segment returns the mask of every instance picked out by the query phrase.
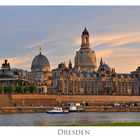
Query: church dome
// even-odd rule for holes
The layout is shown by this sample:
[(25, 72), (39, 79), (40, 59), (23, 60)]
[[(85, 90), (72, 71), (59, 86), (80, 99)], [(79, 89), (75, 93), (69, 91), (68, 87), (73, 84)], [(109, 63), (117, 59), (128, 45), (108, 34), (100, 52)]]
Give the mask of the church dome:
[(89, 48), (83, 49), (85, 48), (82, 48), (78, 51), (77, 52), (75, 58), (75, 66), (80, 66), (80, 69), (83, 71), (94, 71), (94, 70), (96, 67), (96, 57), (94, 51), (93, 51)]
[(32, 71), (42, 69), (44, 67), (50, 67), (49, 61), (48, 61), (47, 57), (41, 54), (41, 51), (40, 54), (35, 57), (32, 62), (31, 69)]
[(82, 31), (81, 42), (81, 49), (80, 47), (79, 51), (76, 52), (75, 61), (75, 70), (77, 70), (83, 72), (94, 72), (96, 69), (96, 58), (95, 53), (92, 49), (91, 51), (89, 40), (89, 33), (86, 28), (85, 28), (83, 32)]

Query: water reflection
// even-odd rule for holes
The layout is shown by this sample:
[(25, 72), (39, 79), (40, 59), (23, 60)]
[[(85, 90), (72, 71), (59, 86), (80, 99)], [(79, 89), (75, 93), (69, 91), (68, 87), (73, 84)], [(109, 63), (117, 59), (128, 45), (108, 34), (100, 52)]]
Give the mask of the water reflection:
[(124, 113), (125, 112), (118, 113), (120, 112), (112, 113), (97, 113), (93, 112), (95, 113), (80, 113), (62, 114), (57, 114), (53, 115), (45, 113), (32, 113), (24, 114), (26, 113), (18, 114), (4, 114), (0, 115), (0, 126), (31, 126), (54, 125), (73, 124), (87, 124), (98, 123), (102, 123), (121, 122), (140, 122), (140, 114), (139, 112), (135, 113), (136, 112)]

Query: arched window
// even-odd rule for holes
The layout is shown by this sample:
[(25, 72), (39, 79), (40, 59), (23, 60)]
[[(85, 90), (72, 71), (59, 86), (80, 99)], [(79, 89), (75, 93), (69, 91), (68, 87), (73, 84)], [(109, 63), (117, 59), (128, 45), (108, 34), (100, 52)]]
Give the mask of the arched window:
[(85, 37), (85, 42), (87, 45), (88, 41), (88, 37)]

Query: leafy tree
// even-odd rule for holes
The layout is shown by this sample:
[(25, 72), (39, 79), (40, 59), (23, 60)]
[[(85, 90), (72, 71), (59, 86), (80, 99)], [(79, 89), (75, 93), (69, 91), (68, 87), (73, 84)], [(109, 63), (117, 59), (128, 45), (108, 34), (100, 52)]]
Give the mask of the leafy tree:
[(15, 86), (10, 86), (10, 88), (11, 92), (15, 92), (16, 89)]
[(15, 85), (15, 90), (17, 93), (21, 93), (22, 91), (22, 87), (18, 85), (16, 87)]
[(8, 93), (12, 91), (11, 90), (9, 86), (4, 86), (4, 93)]
[(37, 87), (35, 86), (30, 86), (29, 89), (30, 93), (34, 93), (37, 89)]
[(4, 92), (7, 93), (11, 93), (15, 91), (15, 86), (4, 86)]
[(3, 93), (4, 91), (4, 86), (0, 86), (0, 93)]
[(30, 91), (30, 87), (28, 86), (24, 86), (23, 91), (24, 89), (24, 93), (28, 93)]
[(10, 93), (14, 92), (21, 93), (35, 93), (37, 91), (37, 87), (33, 85), (31, 86), (21, 86), (18, 85), (14, 86), (0, 86), (0, 93), (4, 92), (5, 93)]

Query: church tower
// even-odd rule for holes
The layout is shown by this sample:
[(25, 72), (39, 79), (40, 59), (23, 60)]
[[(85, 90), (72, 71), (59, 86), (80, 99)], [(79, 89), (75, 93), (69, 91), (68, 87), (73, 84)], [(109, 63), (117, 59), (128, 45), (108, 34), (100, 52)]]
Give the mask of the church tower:
[(89, 33), (86, 28), (86, 26), (83, 32), (82, 31), (81, 40), (81, 46), (80, 50), (76, 52), (75, 61), (75, 67), (74, 67), (76, 71), (87, 72), (92, 72), (96, 71), (97, 66), (96, 65), (96, 58), (95, 53), (92, 49), (91, 51), (89, 40)]
[(86, 26), (81, 36), (82, 40), (81, 47), (84, 48), (89, 48), (90, 47), (89, 40), (89, 34), (86, 28)]

